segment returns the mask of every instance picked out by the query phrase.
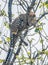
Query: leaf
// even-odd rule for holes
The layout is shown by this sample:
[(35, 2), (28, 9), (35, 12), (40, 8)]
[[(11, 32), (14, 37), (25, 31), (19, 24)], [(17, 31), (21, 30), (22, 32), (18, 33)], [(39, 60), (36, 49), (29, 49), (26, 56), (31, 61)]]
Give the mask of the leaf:
[(47, 9), (48, 7), (48, 0), (45, 2), (44, 3), (44, 7), (45, 5)]
[(6, 23), (8, 22), (4, 22), (4, 26), (6, 26)]
[(48, 55), (48, 51), (47, 49), (44, 53), (44, 54)]
[(41, 27), (39, 27), (39, 31), (42, 31), (44, 29)]
[(44, 54), (48, 55), (48, 50), (43, 50), (45, 51), (42, 51), (39, 53)]
[(48, 4), (48, 0), (44, 3)]
[(36, 58), (40, 60), (44, 59), (40, 56), (38, 57)]
[(31, 57), (31, 61), (34, 62), (36, 60), (32, 58)]
[(43, 43), (44, 40), (42, 39), (41, 38), (40, 43)]
[(1, 36), (1, 32), (0, 30), (0, 34)]
[(25, 61), (21, 62), (22, 64), (22, 65), (26, 63), (24, 62)]
[(45, 2), (44, 6), (48, 9), (48, 4)]
[(9, 24), (7, 24), (6, 27), (9, 28)]
[(42, 22), (40, 21), (39, 20), (38, 24), (42, 25)]
[(26, 62), (29, 63), (34, 62), (36, 60), (32, 58), (26, 58)]
[(5, 27), (9, 28), (9, 24), (6, 22), (4, 22), (4, 26), (7, 26)]
[(46, 2), (40, 3), (42, 4), (38, 7), (41, 8), (42, 6), (46, 6), (47, 9), (48, 7), (48, 0)]
[(2, 15), (7, 16), (5, 11), (3, 9), (0, 13), (0, 15), (1, 15), (4, 16)]
[(48, 10), (48, 4), (45, 5)]
[(5, 41), (8, 42), (10, 42), (10, 37), (6, 37)]
[(30, 51), (28, 51), (27, 54), (30, 55)]
[(4, 60), (2, 59), (0, 59), (0, 63), (4, 62)]
[(16, 58), (19, 58), (18, 54), (17, 56), (16, 54)]
[(2, 44), (2, 40), (0, 40), (0, 44)]
[(26, 58), (26, 62), (30, 62), (31, 61), (30, 58)]
[(27, 39), (29, 43), (32, 43), (32, 38), (31, 40)]
[(37, 28), (36, 27), (35, 32), (39, 32), (39, 28)]
[[(36, 26), (35, 32), (38, 32), (43, 30), (43, 27), (42, 26), (38, 26), (37, 28)], [(38, 24), (42, 25), (42, 23), (40, 21)]]
[(42, 3), (39, 7), (40, 9), (42, 7)]
[(44, 51), (38, 51), (38, 55), (43, 54), (44, 54)]

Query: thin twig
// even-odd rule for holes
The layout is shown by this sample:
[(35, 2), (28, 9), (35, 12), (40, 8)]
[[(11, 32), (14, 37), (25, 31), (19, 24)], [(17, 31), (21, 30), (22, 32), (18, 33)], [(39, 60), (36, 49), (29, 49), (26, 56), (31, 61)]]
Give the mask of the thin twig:
[(36, 12), (41, 1), (42, 0), (39, 0), (39, 2), (37, 6), (35, 11), (33, 12)]
[(27, 11), (22, 4), (21, 1), (18, 0), (19, 3), (25, 11)]

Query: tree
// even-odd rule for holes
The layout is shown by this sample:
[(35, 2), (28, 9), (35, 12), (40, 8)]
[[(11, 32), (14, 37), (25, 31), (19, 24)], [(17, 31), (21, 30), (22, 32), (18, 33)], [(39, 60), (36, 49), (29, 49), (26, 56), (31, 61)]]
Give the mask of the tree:
[[(42, 64), (40, 65), (47, 65), (48, 63), (47, 58), (48, 60), (48, 43), (47, 45), (48, 39), (48, 32), (47, 34), (48, 30), (47, 32), (48, 24), (48, 18), (47, 20), (48, 12), (48, 0), (43, 1), (41, 0), (27, 0), (29, 1), (25, 0), (17, 0), (19, 1), (15, 0), (9, 0), (10, 1), (8, 4), (7, 0), (6, 1), (2, 0), (5, 4), (2, 10), (0, 10), (0, 16), (4, 17), (5, 20), (6, 21), (1, 24), (6, 28), (4, 29), (8, 29), (8, 32), (10, 28), (9, 27), (8, 21), (7, 22), (6, 17), (8, 20), (8, 16), (9, 14), (9, 21), (11, 25), (12, 21), (12, 18), (16, 17), (15, 16), (13, 8), (16, 6), (18, 8), (16, 9), (18, 13), (18, 17), (20, 13), (21, 15), (22, 11), (24, 13), (28, 12), (27, 13), (31, 11), (29, 10), (33, 10), (33, 13), (34, 11), (37, 17), (38, 17), (37, 20), (37, 24), (23, 31), (20, 35), (21, 36), (18, 36), (17, 42), (15, 46), (12, 51), (12, 57), (10, 57), (12, 60), (8, 60), (7, 57), (5, 60), (3, 59), (4, 60), (0, 59), (0, 62), (3, 62), (3, 65), (4, 65), (5, 61), (7, 64), (8, 65), (13, 65), (13, 63), (17, 64), (18, 65), (25, 65), (23, 64), (30, 65), (36, 65), (34, 64), (38, 65)], [(9, 52), (7, 49), (6, 51), (7, 46), (9, 50), (13, 44), (13, 40), (12, 36), (14, 35), (10, 34), (11, 35), (9, 38), (9, 34), (7, 37), (7, 32), (5, 35), (3, 31), (3, 34), (1, 29), (0, 33), (0, 37), (1, 37), (0, 43), (2, 43), (1, 46), (3, 43), (4, 46), (2, 47), (6, 46), (6, 48), (5, 49), (1, 47), (0, 48), (5, 51), (9, 53)], [(5, 9), (7, 2), (9, 7), (10, 6), (9, 10), (8, 8), (9, 12), (8, 10), (8, 15), (7, 16), (6, 11)], [(13, 60), (14, 59), (12, 59), (15, 54), (16, 58), (15, 57), (13, 62)], [(28, 44), (28, 46), (23, 45), (25, 44)], [(13, 3), (10, 2), (12, 1)], [(12, 11), (13, 9), (13, 13)], [(13, 15), (14, 13), (14, 17)], [(17, 13), (16, 14), (17, 16)]]

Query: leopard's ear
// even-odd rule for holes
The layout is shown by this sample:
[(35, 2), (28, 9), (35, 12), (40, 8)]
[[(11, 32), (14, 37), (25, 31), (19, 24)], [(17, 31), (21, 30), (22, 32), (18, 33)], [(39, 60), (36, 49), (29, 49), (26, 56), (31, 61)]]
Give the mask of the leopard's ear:
[(35, 13), (31, 11), (30, 11), (29, 15), (32, 16), (36, 17), (35, 16)]

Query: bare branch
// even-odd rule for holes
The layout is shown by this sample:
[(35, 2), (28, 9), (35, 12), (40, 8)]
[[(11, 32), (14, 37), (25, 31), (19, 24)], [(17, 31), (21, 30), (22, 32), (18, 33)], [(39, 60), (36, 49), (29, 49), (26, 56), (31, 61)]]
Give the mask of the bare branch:
[(37, 0), (32, 0), (31, 4), (27, 9), (28, 14), (29, 13), (35, 4), (35, 1)]
[(21, 2), (21, 1), (18, 0), (19, 3), (25, 11), (27, 11)]
[(33, 12), (36, 12), (39, 5), (41, 1), (42, 0), (39, 0), (38, 4), (35, 11)]
[(38, 19), (37, 22), (46, 15), (48, 14), (48, 12), (43, 13)]

